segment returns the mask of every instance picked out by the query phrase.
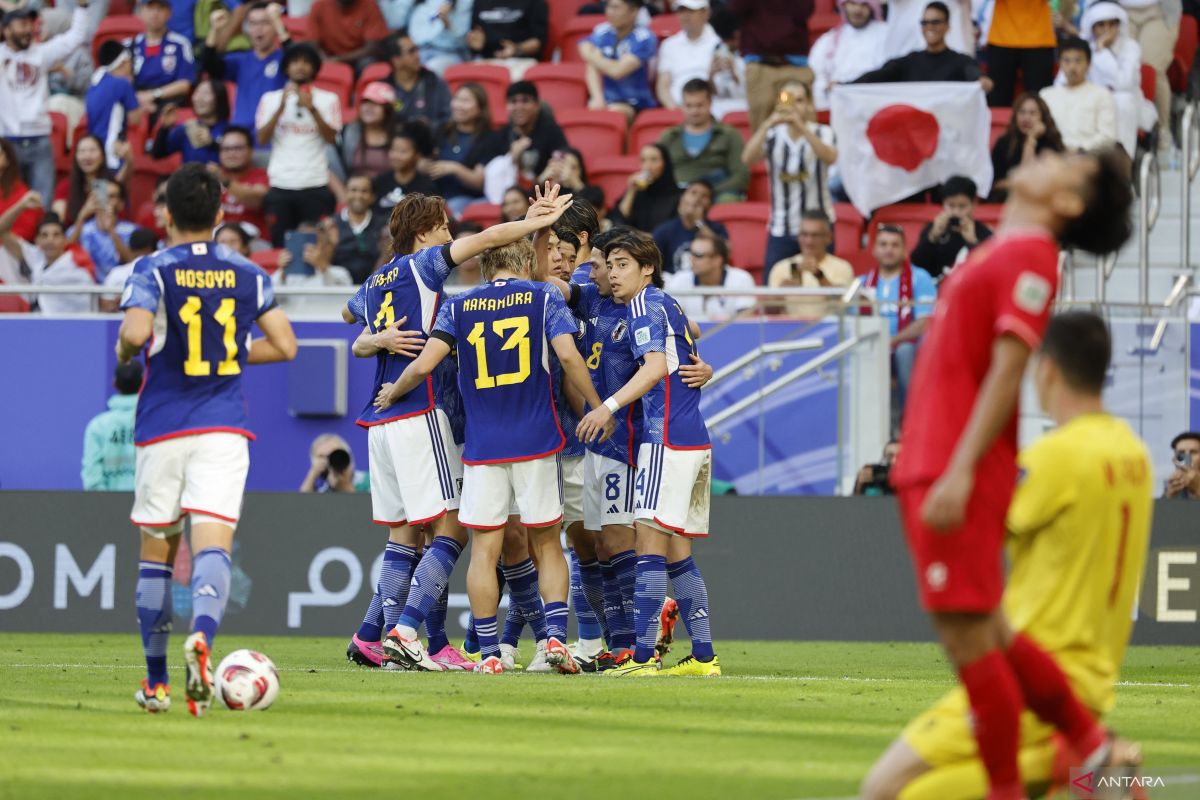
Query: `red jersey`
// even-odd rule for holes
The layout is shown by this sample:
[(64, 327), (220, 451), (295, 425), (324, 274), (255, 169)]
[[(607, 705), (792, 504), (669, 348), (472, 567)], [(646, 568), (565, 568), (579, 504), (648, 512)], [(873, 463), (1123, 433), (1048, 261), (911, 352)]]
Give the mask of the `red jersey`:
[[(224, 213), (224, 222), (238, 223), (247, 222), (256, 225), (264, 239), (267, 235), (267, 224), (264, 209), (249, 209), (237, 198), (232, 195), (229, 191), (225, 190), (222, 195), (222, 209)], [(256, 167), (251, 167), (244, 173), (234, 178), (236, 182), (252, 185), (269, 186), (269, 180), (266, 170)]]
[[(944, 282), (927, 333), (920, 347), (907, 400), (901, 439), (903, 446), (891, 479), (898, 488), (932, 483), (943, 473), (965, 428), (991, 362), (993, 342), (1003, 334), (1014, 335), (1036, 350), (1048, 323), (1057, 286), (1058, 247), (1049, 235), (1029, 232), (996, 235), (980, 247)], [(1013, 414), (976, 469), (976, 489), (1002, 489), (1005, 507), (1017, 480), (1018, 409)]]

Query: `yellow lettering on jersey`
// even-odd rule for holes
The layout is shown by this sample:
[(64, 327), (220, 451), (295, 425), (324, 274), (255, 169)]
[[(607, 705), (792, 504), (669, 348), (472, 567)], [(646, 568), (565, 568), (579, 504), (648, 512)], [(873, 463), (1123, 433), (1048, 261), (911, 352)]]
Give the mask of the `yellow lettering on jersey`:
[(181, 288), (198, 289), (231, 288), (236, 287), (236, 271), (231, 269), (219, 270), (200, 270), (179, 268), (174, 271), (176, 284)]
[(533, 292), (517, 292), (498, 298), (469, 298), (463, 301), (463, 312), (482, 311), (500, 311), (518, 305), (527, 305), (533, 303)]
[(399, 271), (398, 265), (385, 273), (378, 274), (371, 276), (368, 282), (368, 288), (371, 288), (389, 283), (393, 281), (398, 277)]
[(591, 354), (585, 362), (589, 369), (594, 370), (598, 369), (600, 362), (603, 346), (603, 342), (597, 342), (593, 344)]
[(395, 318), (394, 309), (392, 304), (393, 298), (393, 293), (389, 290), (385, 294), (378, 312), (374, 320), (374, 328), (378, 331), (390, 327), (394, 324)]
[(524, 382), (531, 375), (531, 346), (529, 338), (529, 319), (525, 317), (512, 317), (492, 321), (491, 329), (498, 336), (503, 337), (507, 331), (511, 332), (500, 351), (518, 349), (518, 367), (516, 371), (495, 376), (490, 375), (487, 363), (485, 324), (481, 322), (476, 322), (466, 340), (474, 346), (477, 360), (477, 375), (475, 382), (475, 389), (497, 388), (497, 386), (512, 385)]
[[(202, 301), (200, 296), (189, 296), (179, 312), (180, 319), (187, 327), (187, 351), (184, 364), (185, 375), (196, 377), (210, 376), (211, 372), (211, 364), (202, 358), (202, 329), (203, 319), (201, 315)], [(226, 356), (218, 365), (217, 374), (221, 376), (239, 375), (241, 370), (238, 361), (239, 348), (236, 339), (236, 299), (227, 296), (222, 301), (212, 318), (223, 327), (223, 343), (226, 349)]]

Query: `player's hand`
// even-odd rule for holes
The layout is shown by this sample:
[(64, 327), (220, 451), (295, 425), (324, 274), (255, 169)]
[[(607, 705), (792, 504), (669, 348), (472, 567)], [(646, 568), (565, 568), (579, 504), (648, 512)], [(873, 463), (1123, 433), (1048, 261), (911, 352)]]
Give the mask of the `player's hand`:
[(382, 412), (391, 406), (394, 401), (391, 395), (391, 391), (395, 383), (388, 382), (383, 384), (374, 402), (374, 406), (377, 411)]
[(615, 428), (615, 421), (612, 414), (606, 406), (602, 405), (592, 410), (577, 424), (576, 435), (582, 443), (592, 443), (606, 440)]
[(679, 366), (678, 371), (686, 386), (698, 389), (704, 386), (711, 378), (713, 374), (713, 368), (693, 352), (690, 356), (692, 363)]
[(951, 533), (964, 523), (966, 507), (974, 484), (974, 476), (968, 469), (945, 472), (931, 487), (921, 508), (921, 519), (928, 526), (938, 532)]
[(425, 337), (421, 331), (407, 330), (402, 330), (401, 326), (405, 324), (407, 320), (406, 316), (399, 319), (391, 326), (376, 334), (375, 344), (381, 349), (393, 354), (415, 358), (420, 355), (425, 343)]
[(566, 194), (555, 199), (550, 205), (546, 213), (537, 216), (529, 220), (538, 226), (537, 230), (551, 227), (572, 204), (572, 194)]

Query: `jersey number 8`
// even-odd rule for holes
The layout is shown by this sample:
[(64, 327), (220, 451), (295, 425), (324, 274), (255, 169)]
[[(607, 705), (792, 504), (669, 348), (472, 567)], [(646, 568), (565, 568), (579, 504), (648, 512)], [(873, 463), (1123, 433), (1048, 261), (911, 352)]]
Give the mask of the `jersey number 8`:
[(531, 349), (529, 337), (529, 319), (525, 317), (512, 317), (492, 321), (491, 329), (498, 337), (504, 337), (506, 331), (512, 331), (502, 346), (501, 351), (517, 349), (518, 357), (518, 371), (493, 376), (489, 374), (487, 362), (485, 326), (483, 322), (476, 322), (467, 338), (467, 342), (474, 346), (477, 359), (477, 376), (475, 380), (476, 389), (494, 388), (501, 386), (519, 384), (526, 380), (531, 374)]
[[(194, 377), (210, 376), (211, 372), (211, 363), (202, 359), (202, 302), (200, 296), (189, 296), (179, 312), (179, 318), (187, 327), (187, 354), (184, 363), (184, 371), (186, 375)], [(218, 376), (227, 376), (239, 374), (241, 369), (237, 360), (238, 348), (236, 340), (235, 299), (228, 297), (222, 299), (213, 319), (224, 328), (223, 343), (226, 349), (225, 358), (218, 364), (217, 371)]]

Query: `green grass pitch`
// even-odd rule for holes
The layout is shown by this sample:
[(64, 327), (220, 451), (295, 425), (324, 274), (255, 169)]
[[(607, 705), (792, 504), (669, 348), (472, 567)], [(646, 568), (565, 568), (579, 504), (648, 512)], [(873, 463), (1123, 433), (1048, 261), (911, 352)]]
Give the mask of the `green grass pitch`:
[[(140, 645), (134, 635), (0, 635), (0, 798), (306, 798), (310, 797), (533, 798), (841, 798), (853, 796), (864, 772), (906, 721), (951, 685), (951, 678), (934, 645), (723, 642), (718, 646), (726, 676), (719, 679), (614, 679), (601, 676), (426, 674), (368, 671), (346, 663), (342, 639), (220, 637), (216, 657), (238, 647), (253, 646), (272, 657), (281, 671), (282, 690), (275, 707), (261, 713), (234, 713), (216, 707), (202, 720), (188, 716), (182, 690), (181, 636), (171, 640), (176, 706), (165, 716), (140, 713), (131, 697), (142, 676)], [(1200, 648), (1133, 648), (1127, 658), (1112, 725), (1145, 745), (1148, 767), (1200, 767)]]

